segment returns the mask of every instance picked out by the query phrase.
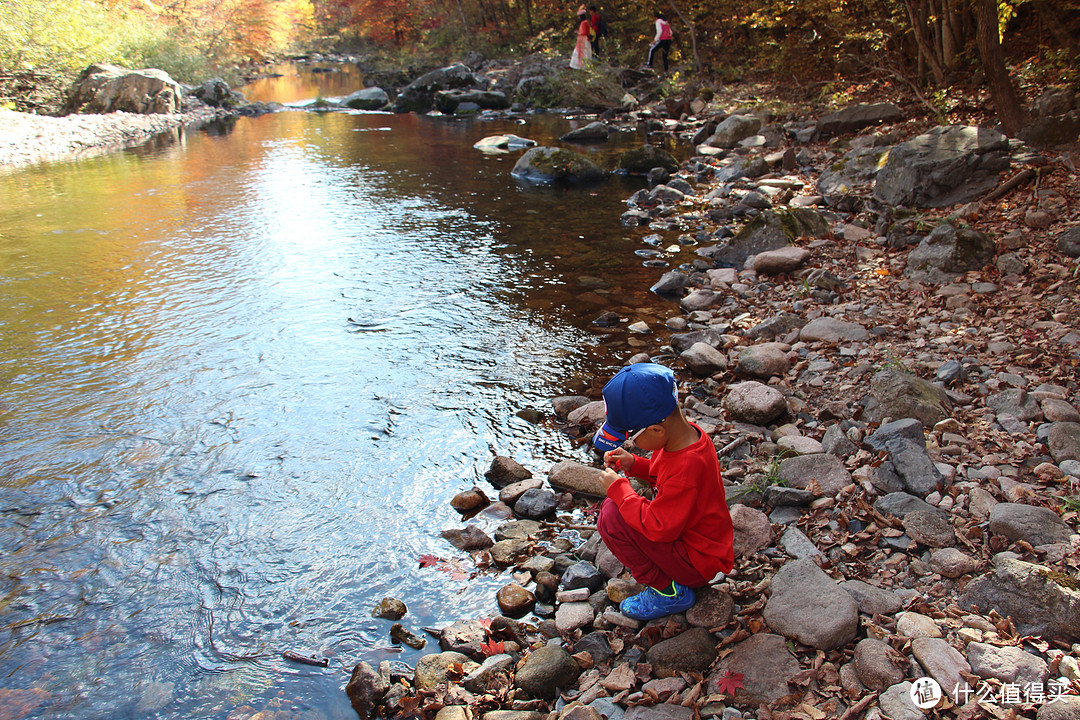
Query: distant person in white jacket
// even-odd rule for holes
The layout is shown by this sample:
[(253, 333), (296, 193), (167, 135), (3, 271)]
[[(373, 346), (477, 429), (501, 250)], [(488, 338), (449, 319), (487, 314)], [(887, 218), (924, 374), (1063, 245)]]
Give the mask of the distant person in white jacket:
[(652, 69), (654, 57), (659, 49), (662, 56), (664, 71), (668, 72), (668, 54), (672, 41), (672, 32), (670, 24), (666, 20), (662, 12), (657, 11), (655, 14), (655, 37), (649, 49), (648, 60), (647, 66)]

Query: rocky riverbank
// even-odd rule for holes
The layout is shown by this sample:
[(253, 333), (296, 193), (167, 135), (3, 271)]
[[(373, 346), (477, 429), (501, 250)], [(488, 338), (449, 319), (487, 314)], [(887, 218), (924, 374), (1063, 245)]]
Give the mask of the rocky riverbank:
[(119, 112), (100, 114), (72, 115), (57, 117), (0, 109), (0, 174), (45, 163), (100, 155), (140, 144), (159, 134), (185, 126), (199, 124), (214, 118), (214, 112), (206, 107), (192, 112), (149, 115)]
[[(885, 102), (859, 105), (828, 116), (775, 116), (757, 99), (733, 95), (608, 109), (586, 142), (602, 142), (607, 132), (630, 128), (655, 141), (677, 133), (697, 149), (687, 162), (649, 170), (650, 186), (629, 198), (620, 222), (658, 271), (654, 291), (673, 299), (672, 319), (651, 328), (615, 297), (596, 323), (633, 362), (664, 362), (678, 371), (685, 414), (710, 431), (722, 462), (736, 531), (737, 567), (702, 591), (688, 613), (641, 625), (619, 614), (617, 602), (638, 589), (593, 530), (599, 467), (570, 461), (530, 470), (503, 456), (492, 460), (487, 487), (464, 491), (454, 502), (464, 516), (483, 516), (444, 535), (467, 559), (419, 558), (420, 565), (461, 573), (500, 572), (507, 580), (495, 599), (502, 616), (463, 620), (429, 632), (440, 647), (411, 668), (358, 662), (346, 689), (360, 716), (565, 720), (693, 718), (923, 718), (916, 702), (935, 700), (927, 676), (939, 685), (938, 717), (1068, 718), (1080, 716), (1080, 535), (1080, 418), (1078, 282), (1080, 180), (1068, 147), (1034, 148), (970, 124), (936, 127)], [(604, 413), (596, 395), (554, 398), (551, 409), (568, 434), (585, 440)], [(428, 642), (402, 603), (385, 602), (375, 611), (396, 641), (418, 647)], [(1059, 92), (1040, 99), (1047, 125), (1060, 130), (1077, 110), (1075, 93)], [(471, 89), (413, 88), (458, 113), (491, 97), (462, 95)], [(506, 87), (539, 87), (545, 75), (505, 72)], [(284, 716), (276, 706), (236, 709), (230, 717)], [(601, 295), (602, 278), (588, 286)]]
[[(704, 589), (689, 612), (642, 625), (619, 614), (618, 602), (638, 589), (593, 530), (599, 465), (569, 462), (532, 470), (497, 456), (487, 475), (492, 487), (464, 491), (453, 503), (463, 514), (504, 519), (489, 535), (476, 521), (443, 534), (484, 572), (500, 568), (508, 580), (495, 599), (503, 615), (431, 629), (441, 651), (422, 657), (414, 671), (359, 662), (346, 689), (359, 715), (497, 720), (722, 718), (923, 718), (922, 703), (939, 717), (1068, 719), (1080, 716), (1080, 534), (1080, 383), (1078, 175), (1067, 148), (1033, 150), (983, 128), (913, 126), (892, 108), (854, 108), (844, 117), (772, 121), (771, 117), (702, 100), (689, 116), (669, 117), (663, 107), (647, 107), (609, 122), (692, 136), (699, 153), (677, 169), (650, 172), (650, 187), (629, 198), (622, 225), (641, 229), (649, 262), (663, 266), (653, 290), (677, 300), (680, 310), (662, 327), (650, 327), (616, 302), (596, 323), (639, 350), (625, 362), (662, 362), (677, 369), (685, 413), (711, 433), (722, 461), (736, 533), (736, 569)], [(604, 414), (596, 396), (554, 398), (552, 410), (570, 436), (586, 439)], [(407, 633), (401, 607), (395, 637), (425, 640)]]

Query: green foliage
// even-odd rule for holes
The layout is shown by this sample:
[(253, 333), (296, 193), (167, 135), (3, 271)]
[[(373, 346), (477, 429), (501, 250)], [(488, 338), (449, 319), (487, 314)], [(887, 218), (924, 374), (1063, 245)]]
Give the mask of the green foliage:
[(543, 81), (533, 82), (514, 99), (540, 107), (561, 107), (576, 106), (598, 108), (606, 108), (618, 105), (624, 93), (618, 79), (616, 70), (604, 64), (595, 62), (586, 68), (578, 71), (567, 67), (550, 75)]
[(770, 486), (778, 486), (782, 487), (786, 486), (786, 482), (780, 477), (780, 460), (776, 455), (770, 458), (769, 462), (761, 472), (750, 475), (747, 487), (754, 492), (761, 494)]
[(14, 71), (33, 69), (62, 73), (73, 73), (95, 62), (106, 62), (132, 68), (159, 67), (180, 81), (204, 78), (209, 74), (209, 63), (205, 56), (173, 34), (165, 26), (116, 10), (111, 11), (87, 0), (0, 0), (0, 67)]
[(890, 352), (889, 351), (885, 360), (881, 364), (881, 370), (893, 370), (903, 372), (909, 374), (913, 374), (909, 368), (905, 365), (903, 361)]

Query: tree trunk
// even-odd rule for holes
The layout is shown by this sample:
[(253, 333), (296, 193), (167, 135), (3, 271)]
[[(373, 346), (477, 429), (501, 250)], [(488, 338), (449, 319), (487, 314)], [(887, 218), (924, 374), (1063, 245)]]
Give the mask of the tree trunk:
[(925, 25), (920, 15), (913, 6), (910, 0), (905, 0), (905, 4), (919, 51), (920, 58), (925, 60), (932, 72), (935, 86), (940, 87), (945, 85), (944, 73), (933, 49), (926, 38)]
[(942, 8), (943, 30), (942, 57), (944, 66), (951, 70), (955, 70), (958, 65), (958, 54), (962, 49), (964, 43), (958, 28), (959, 22), (959, 15), (956, 10), (957, 0), (942, 0)]
[(976, 39), (982, 64), (996, 112), (1006, 135), (1014, 137), (1027, 122), (1027, 116), (1014, 87), (1006, 66), (999, 36), (999, 20), (996, 0), (974, 0), (977, 25)]
[(701, 70), (701, 63), (697, 47), (695, 26), (680, 10), (673, 0), (669, 0), (670, 5), (676, 14), (688, 28), (690, 37), (692, 50), (694, 71), (695, 75), (700, 74)]

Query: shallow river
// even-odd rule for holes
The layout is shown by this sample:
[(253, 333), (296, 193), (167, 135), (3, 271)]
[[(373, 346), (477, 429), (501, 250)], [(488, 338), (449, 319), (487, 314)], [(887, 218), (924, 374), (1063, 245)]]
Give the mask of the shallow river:
[[(609, 308), (658, 327), (675, 309), (646, 290), (663, 272), (634, 255), (648, 231), (619, 227), (625, 199), (644, 183), (623, 177), (588, 188), (528, 187), (509, 175), (519, 153), (486, 156), (471, 147), (485, 135), (513, 132), (546, 143), (583, 122), (554, 116), (486, 121), (291, 109), (101, 157), (0, 176), (0, 716), (7, 718), (224, 718), (258, 710), (313, 720), (356, 717), (342, 688), (357, 660), (415, 662), (418, 653), (393, 646), (386, 621), (369, 616), (380, 597), (395, 596), (410, 607), (405, 623), (413, 629), (497, 613), (493, 592), (508, 579), (485, 575), (469, 580), (470, 561), (439, 537), (440, 530), (463, 525), (448, 500), (483, 479), (494, 454), (509, 455), (541, 475), (562, 458), (593, 459), (548, 421), (551, 397), (593, 388), (635, 350), (624, 332), (606, 334), (590, 322)], [(363, 84), (355, 71), (312, 74), (285, 67), (285, 76), (245, 88), (248, 98), (303, 104), (313, 98), (345, 95)], [(607, 145), (583, 149), (605, 162), (640, 139), (626, 133)], [(285, 649), (331, 659), (326, 669), (285, 662)], [(458, 562), (425, 568), (416, 561), (425, 553)]]

